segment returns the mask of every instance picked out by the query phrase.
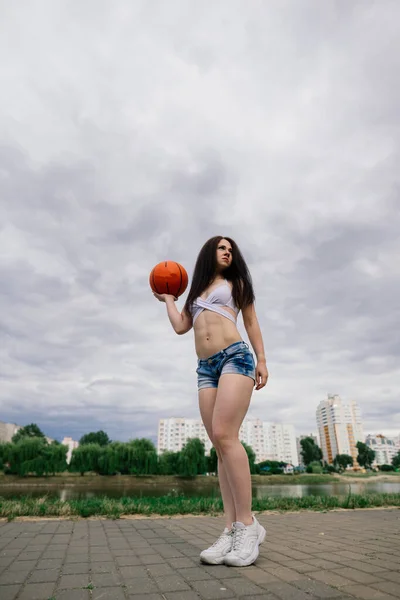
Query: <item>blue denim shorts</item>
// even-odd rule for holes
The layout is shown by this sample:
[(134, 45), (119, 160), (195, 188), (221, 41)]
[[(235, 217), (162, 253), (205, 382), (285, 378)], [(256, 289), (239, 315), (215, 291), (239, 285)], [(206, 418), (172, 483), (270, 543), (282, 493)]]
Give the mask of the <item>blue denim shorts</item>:
[(245, 342), (241, 341), (233, 344), (206, 359), (199, 359), (196, 371), (198, 378), (198, 389), (211, 388), (217, 388), (220, 376), (224, 374), (239, 374), (250, 377), (255, 381), (255, 364), (253, 356), (249, 349), (249, 347)]

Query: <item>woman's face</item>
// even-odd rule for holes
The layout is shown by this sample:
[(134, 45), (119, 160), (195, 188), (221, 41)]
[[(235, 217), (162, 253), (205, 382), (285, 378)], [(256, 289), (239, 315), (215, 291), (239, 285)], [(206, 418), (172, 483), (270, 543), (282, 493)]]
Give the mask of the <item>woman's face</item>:
[(232, 248), (230, 243), (226, 239), (222, 239), (217, 246), (216, 256), (217, 260), (217, 271), (221, 271), (229, 267), (232, 263)]

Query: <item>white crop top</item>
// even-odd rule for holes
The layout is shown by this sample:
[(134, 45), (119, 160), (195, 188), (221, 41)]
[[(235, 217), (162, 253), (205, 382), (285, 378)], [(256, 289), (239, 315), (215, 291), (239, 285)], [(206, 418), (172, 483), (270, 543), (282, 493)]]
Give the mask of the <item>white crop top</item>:
[[(209, 294), (205, 300), (199, 297), (193, 302), (191, 309), (192, 319), (194, 324), (198, 316), (206, 309), (217, 313), (228, 318), (233, 322), (236, 323), (237, 314), (239, 313), (239, 309), (235, 306), (232, 295), (231, 289), (226, 280), (222, 284), (213, 289)], [(225, 310), (225, 307), (233, 309), (236, 314), (235, 318), (229, 311)]]

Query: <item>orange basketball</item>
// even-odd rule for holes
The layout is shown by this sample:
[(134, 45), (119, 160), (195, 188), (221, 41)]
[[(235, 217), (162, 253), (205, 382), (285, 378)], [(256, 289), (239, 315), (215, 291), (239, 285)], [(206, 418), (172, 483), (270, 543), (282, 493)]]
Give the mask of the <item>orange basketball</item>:
[(170, 294), (177, 297), (183, 294), (188, 284), (188, 276), (184, 267), (175, 261), (165, 261), (156, 265), (152, 270), (149, 277), (150, 286), (153, 291), (159, 294)]

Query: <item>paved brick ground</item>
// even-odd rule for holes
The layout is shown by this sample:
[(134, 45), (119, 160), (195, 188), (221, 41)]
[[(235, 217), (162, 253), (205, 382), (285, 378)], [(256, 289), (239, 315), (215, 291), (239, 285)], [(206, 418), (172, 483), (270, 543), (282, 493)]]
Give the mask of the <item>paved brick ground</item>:
[(266, 526), (268, 535), (256, 564), (245, 568), (201, 565), (198, 556), (200, 550), (208, 546), (219, 534), (224, 521), (219, 517), (195, 517), (172, 519), (104, 520), (0, 522), (0, 600), (170, 600), (227, 599), (238, 598), (276, 600), (348, 599), (352, 598), (389, 600), (400, 597), (400, 510), (374, 510), (324, 513), (262, 514), (258, 519)]

